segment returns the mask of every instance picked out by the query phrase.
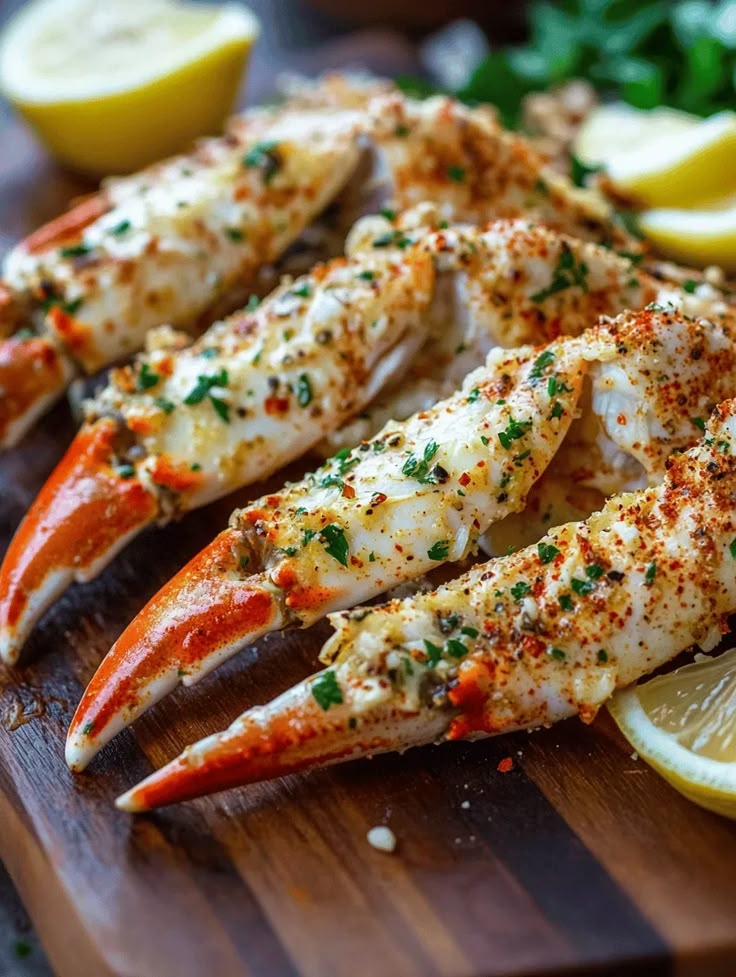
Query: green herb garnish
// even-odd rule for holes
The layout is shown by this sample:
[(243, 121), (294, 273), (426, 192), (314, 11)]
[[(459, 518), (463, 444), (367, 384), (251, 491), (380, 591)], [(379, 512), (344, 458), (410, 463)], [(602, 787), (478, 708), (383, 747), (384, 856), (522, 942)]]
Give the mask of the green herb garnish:
[(449, 540), (439, 540), (432, 545), (427, 551), (427, 555), (430, 560), (441, 561), (447, 559), (449, 552)]
[(326, 711), (333, 705), (339, 705), (343, 703), (343, 695), (334, 672), (332, 669), (328, 669), (314, 680), (311, 687), (312, 695), (322, 709)]
[(344, 529), (336, 524), (329, 524), (322, 529), (320, 533), (320, 540), (327, 553), (337, 560), (344, 567), (348, 567), (349, 548)]
[(297, 383), (297, 401), (299, 406), (303, 408), (308, 406), (313, 401), (313, 393), (309, 377), (305, 372), (299, 376)]
[(541, 542), (536, 545), (540, 561), (544, 564), (547, 564), (551, 562), (559, 555), (560, 551), (555, 545)]

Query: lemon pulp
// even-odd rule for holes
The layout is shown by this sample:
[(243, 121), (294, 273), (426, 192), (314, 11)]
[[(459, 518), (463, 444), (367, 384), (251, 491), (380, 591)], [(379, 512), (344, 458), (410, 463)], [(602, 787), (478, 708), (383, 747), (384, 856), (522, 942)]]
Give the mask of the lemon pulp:
[(667, 675), (657, 677), (631, 689), (616, 694), (611, 701), (609, 709), (623, 733), (640, 755), (656, 769), (678, 790), (697, 804), (736, 819), (736, 648), (716, 658), (705, 656)]

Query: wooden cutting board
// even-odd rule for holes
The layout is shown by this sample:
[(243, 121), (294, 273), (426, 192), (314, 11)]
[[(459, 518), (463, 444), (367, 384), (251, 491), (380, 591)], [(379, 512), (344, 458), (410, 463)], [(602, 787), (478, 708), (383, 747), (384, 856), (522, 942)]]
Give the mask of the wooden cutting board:
[[(136, 542), (92, 585), (74, 588), (37, 628), (19, 670), (0, 672), (0, 852), (17, 884), (59, 977), (470, 977), (567, 974), (734, 975), (736, 965), (736, 826), (689, 804), (637, 760), (604, 717), (588, 728), (575, 720), (546, 732), (413, 751), (236, 791), (134, 819), (113, 809), (117, 793), (178, 753), (186, 743), (226, 726), (243, 708), (266, 700), (312, 670), (326, 627), (266, 640), (190, 690), (179, 690), (108, 747), (86, 775), (73, 778), (62, 760), (65, 730), (81, 691), (116, 636), (159, 585), (225, 525), (234, 497)], [(4, 129), (0, 231), (13, 239), (56, 211), (77, 187), (42, 163), (21, 131)], [(62, 404), (21, 447), (0, 458), (0, 553), (74, 431), (68, 411)], [(389, 824), (399, 840), (395, 855), (370, 848), (365, 833), (376, 824)], [(503, 775), (496, 767), (509, 756), (513, 770)]]

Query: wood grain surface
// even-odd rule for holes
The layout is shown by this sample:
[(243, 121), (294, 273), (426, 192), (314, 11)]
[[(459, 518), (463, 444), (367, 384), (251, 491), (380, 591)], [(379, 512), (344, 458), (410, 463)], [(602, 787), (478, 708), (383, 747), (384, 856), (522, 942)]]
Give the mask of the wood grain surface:
[[(639, 974), (732, 977), (736, 968), (736, 826), (692, 806), (637, 760), (604, 716), (588, 729), (576, 720), (545, 732), (418, 750), (235, 791), (134, 819), (112, 808), (115, 795), (178, 753), (185, 744), (224, 726), (246, 707), (266, 700), (311, 671), (327, 626), (264, 640), (191, 689), (180, 689), (107, 748), (86, 774), (73, 778), (63, 763), (64, 733), (80, 693), (110, 644), (161, 583), (222, 528), (233, 505), (263, 491), (258, 486), (135, 541), (95, 583), (73, 588), (36, 630), (18, 670), (0, 672), (0, 856), (16, 881), (58, 977), (463, 977)], [(5, 245), (60, 210), (68, 197), (85, 188), (44, 160), (22, 128), (5, 125), (0, 160), (0, 234)], [(63, 403), (17, 449), (0, 458), (0, 553), (75, 429)], [(399, 841), (393, 856), (371, 849), (365, 833), (376, 824), (389, 824)], [(514, 769), (502, 775), (496, 765), (510, 755)], [(19, 712), (29, 721), (10, 731)]]

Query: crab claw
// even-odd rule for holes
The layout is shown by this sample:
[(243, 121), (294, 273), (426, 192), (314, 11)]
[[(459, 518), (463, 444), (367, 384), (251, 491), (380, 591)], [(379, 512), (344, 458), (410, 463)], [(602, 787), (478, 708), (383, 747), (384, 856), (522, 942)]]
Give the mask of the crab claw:
[(256, 707), (242, 714), (228, 729), (193, 744), (178, 757), (120, 797), (116, 803), (120, 809), (135, 813), (234, 787), (282, 776), (305, 769), (407, 748), (440, 738), (451, 722), (452, 712), (416, 701), (408, 702), (368, 679), (360, 683), (352, 682), (344, 673), (348, 666), (336, 666), (320, 673), (295, 686), (265, 706)]
[(111, 465), (118, 425), (111, 419), (104, 419), (82, 429), (36, 499), (14, 536), (0, 570), (0, 657), (10, 664), (15, 663), (23, 642), (35, 623), (61, 592), (73, 581), (85, 582), (95, 576), (131, 538), (157, 516), (157, 500), (135, 475), (133, 470), (116, 469)]
[(110, 210), (111, 203), (107, 194), (102, 191), (79, 199), (71, 209), (43, 225), (23, 240), (21, 247), (30, 254), (42, 252), (69, 242), (77, 241), (85, 228)]
[(16, 336), (0, 341), (0, 448), (13, 447), (33, 424), (63, 393), (73, 374), (73, 369), (68, 360), (53, 341), (44, 337), (21, 338)]
[(188, 564), (151, 600), (120, 637), (103, 661), (85, 692), (71, 723), (66, 744), (66, 759), (72, 770), (82, 770), (102, 746), (180, 682), (191, 684), (232, 654), (244, 644), (285, 625), (276, 590), (264, 574), (254, 574), (246, 587), (241, 576), (226, 569), (238, 564), (233, 554), (237, 544), (234, 530), (226, 530)]

